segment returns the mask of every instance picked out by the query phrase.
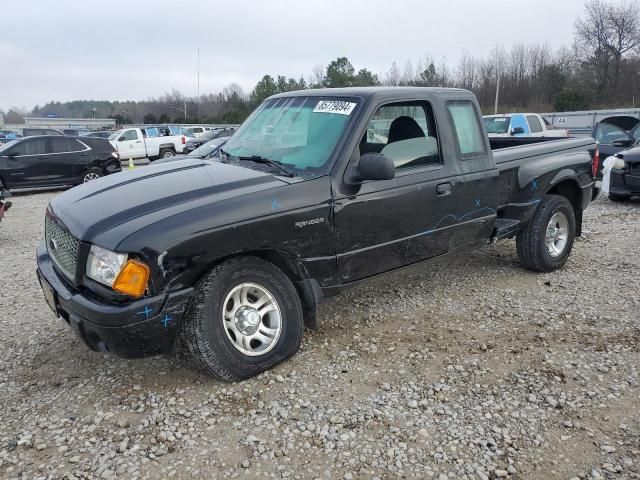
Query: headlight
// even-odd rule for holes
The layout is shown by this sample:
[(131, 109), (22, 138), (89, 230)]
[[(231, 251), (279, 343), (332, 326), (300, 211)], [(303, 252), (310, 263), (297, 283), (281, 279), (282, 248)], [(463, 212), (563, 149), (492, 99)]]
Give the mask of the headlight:
[(626, 165), (626, 164), (624, 159), (619, 158), (617, 159), (616, 159), (612, 166), (612, 168), (617, 169), (624, 169)]
[(112, 287), (121, 270), (127, 259), (127, 255), (110, 251), (94, 245), (92, 245), (87, 259), (86, 270), (86, 275), (90, 278), (108, 286)]

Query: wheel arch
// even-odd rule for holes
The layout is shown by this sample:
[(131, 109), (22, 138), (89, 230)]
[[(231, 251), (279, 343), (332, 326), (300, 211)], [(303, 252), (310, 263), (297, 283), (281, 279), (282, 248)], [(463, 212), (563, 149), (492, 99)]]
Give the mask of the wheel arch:
[(250, 256), (256, 257), (271, 263), (280, 269), (292, 282), (300, 298), (303, 309), (305, 327), (316, 330), (319, 328), (319, 323), (316, 313), (316, 307), (323, 297), (322, 290), (317, 280), (310, 278), (306, 269), (296, 256), (283, 250), (277, 249), (255, 249), (238, 252), (217, 258), (206, 266), (200, 274), (199, 278), (205, 275), (212, 269), (224, 262), (234, 258)]
[(583, 192), (575, 178), (569, 175), (561, 176), (562, 172), (552, 180), (551, 185), (547, 191), (546, 194), (558, 195), (566, 198), (571, 204), (574, 210), (574, 214), (576, 223), (576, 237), (580, 237), (582, 229), (582, 218)]

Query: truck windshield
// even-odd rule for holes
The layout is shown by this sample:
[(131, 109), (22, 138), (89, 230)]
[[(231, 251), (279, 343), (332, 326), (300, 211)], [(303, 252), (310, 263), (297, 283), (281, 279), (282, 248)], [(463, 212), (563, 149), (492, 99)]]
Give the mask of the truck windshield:
[(485, 117), (484, 120), (485, 126), (488, 134), (503, 134), (508, 133), (509, 129), (510, 121), (510, 117)]
[(310, 173), (324, 167), (329, 160), (358, 102), (359, 101), (349, 98), (306, 96), (271, 98), (262, 104), (247, 120), (225, 145), (224, 150), (230, 157), (243, 158), (258, 156), (278, 162), (288, 169), (293, 170), (298, 174)]

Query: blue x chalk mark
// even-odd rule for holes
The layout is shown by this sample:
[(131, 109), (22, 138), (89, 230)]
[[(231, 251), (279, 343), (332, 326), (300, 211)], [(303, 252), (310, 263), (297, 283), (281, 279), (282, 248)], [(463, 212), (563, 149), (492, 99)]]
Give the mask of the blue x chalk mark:
[(476, 207), (480, 207), (481, 205), (481, 201), (480, 199), (476, 199), (475, 201), (475, 205)]
[(161, 320), (161, 322), (165, 328), (168, 328), (168, 326), (170, 323), (172, 319), (172, 317), (168, 315), (165, 315), (165, 318)]
[(538, 186), (537, 179), (533, 179), (531, 182), (531, 190), (532, 192), (537, 190), (538, 188)]
[(136, 315), (145, 315), (145, 318), (148, 319), (150, 314), (152, 313), (152, 309), (150, 307), (146, 306), (142, 311), (136, 313)]
[(273, 210), (275, 210), (280, 209), (280, 205), (278, 199), (273, 199), (271, 202), (272, 211)]

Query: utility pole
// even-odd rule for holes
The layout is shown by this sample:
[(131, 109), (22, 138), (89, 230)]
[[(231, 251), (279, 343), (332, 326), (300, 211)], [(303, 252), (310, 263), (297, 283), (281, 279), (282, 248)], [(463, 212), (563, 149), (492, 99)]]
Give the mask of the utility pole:
[(196, 101), (197, 109), (197, 115), (199, 121), (199, 116), (200, 94), (200, 63), (199, 48), (197, 48), (197, 97)]
[(501, 72), (498, 72), (497, 81), (496, 91), (494, 109), (494, 115), (497, 115), (498, 113), (499, 96), (500, 86)]

